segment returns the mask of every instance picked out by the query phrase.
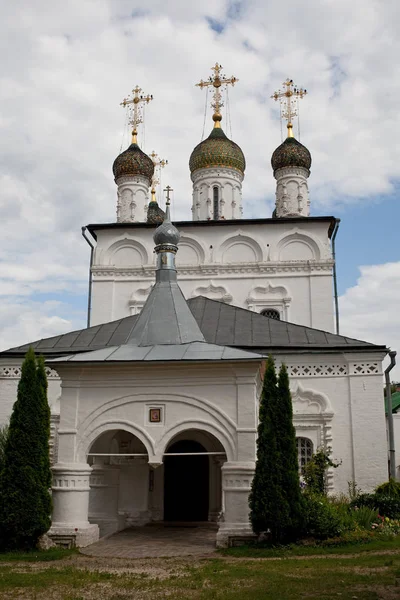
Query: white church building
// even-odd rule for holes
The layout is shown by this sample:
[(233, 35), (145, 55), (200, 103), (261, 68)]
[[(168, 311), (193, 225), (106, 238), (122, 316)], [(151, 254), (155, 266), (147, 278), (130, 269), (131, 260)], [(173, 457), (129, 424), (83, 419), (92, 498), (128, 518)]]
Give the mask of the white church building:
[[(90, 326), (82, 330), (28, 343), (0, 353), (0, 423), (9, 416), (16, 395), (21, 363), (29, 346), (46, 357), (52, 418), (53, 488), (54, 513), (50, 534), (59, 541), (72, 540), (79, 546), (88, 545), (102, 536), (131, 526), (159, 522), (218, 522), (217, 545), (226, 546), (232, 537), (250, 534), (248, 496), (255, 467), (258, 414), (264, 358), (272, 353), (278, 366), (284, 361), (290, 377), (300, 468), (320, 446), (329, 447), (341, 466), (327, 474), (330, 493), (346, 492), (350, 480), (367, 492), (387, 478), (387, 447), (382, 385), (382, 363), (388, 349), (334, 333), (334, 318), (332, 237), (336, 235), (337, 221), (334, 217), (311, 217), (308, 180), (312, 160), (308, 149), (294, 138), (289, 118), (287, 139), (273, 152), (272, 166), (276, 184), (276, 207), (272, 218), (242, 219), (242, 186), (246, 165), (242, 149), (227, 137), (221, 127), (219, 89), (224, 80), (217, 68), (211, 82), (216, 90), (212, 133), (193, 150), (189, 164), (193, 187), (192, 220), (171, 224), (168, 205), (165, 215), (158, 206), (154, 194), (154, 162), (137, 145), (138, 106), (144, 98), (134, 89), (134, 141), (114, 162), (113, 169), (117, 190), (117, 221), (86, 226), (94, 245), (90, 271)], [(286, 93), (296, 94), (290, 82), (286, 82)]]

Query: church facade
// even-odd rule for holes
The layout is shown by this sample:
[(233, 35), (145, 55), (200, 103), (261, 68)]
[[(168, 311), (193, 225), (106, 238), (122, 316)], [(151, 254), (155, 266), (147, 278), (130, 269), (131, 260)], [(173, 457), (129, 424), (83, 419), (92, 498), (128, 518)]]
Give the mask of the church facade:
[[(135, 108), (132, 145), (115, 160), (113, 169), (117, 190), (117, 222), (87, 225), (92, 240), (90, 324), (86, 329), (30, 343), (0, 353), (0, 422), (10, 415), (24, 354), (29, 346), (46, 356), (52, 413), (53, 491), (54, 511), (51, 535), (61, 543), (70, 540), (82, 547), (102, 536), (132, 526), (158, 521), (177, 522), (213, 521), (218, 523), (217, 545), (226, 546), (232, 537), (250, 534), (248, 496), (255, 467), (258, 414), (264, 358), (271, 353), (277, 364), (286, 363), (290, 377), (300, 469), (321, 445), (329, 449), (342, 466), (328, 473), (329, 493), (346, 492), (350, 480), (367, 492), (387, 478), (387, 449), (382, 387), (382, 364), (387, 348), (334, 334), (332, 238), (338, 226), (335, 217), (310, 217), (309, 181), (311, 153), (294, 138), (289, 120), (287, 138), (273, 154), (272, 164), (276, 185), (276, 208), (272, 218), (242, 220), (242, 186), (246, 164), (241, 148), (223, 133), (218, 102), (214, 102), (214, 127), (209, 137), (194, 148), (189, 163), (193, 185), (192, 220), (171, 224), (168, 203), (166, 213), (159, 208), (154, 193), (154, 162), (137, 145), (139, 89), (135, 88), (132, 102)], [(218, 93), (223, 78), (217, 69), (211, 81)]]

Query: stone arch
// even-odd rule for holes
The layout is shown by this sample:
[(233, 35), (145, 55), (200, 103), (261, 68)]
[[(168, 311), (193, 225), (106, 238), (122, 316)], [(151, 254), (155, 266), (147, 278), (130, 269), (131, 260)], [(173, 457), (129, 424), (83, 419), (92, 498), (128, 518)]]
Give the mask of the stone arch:
[(140, 266), (148, 264), (148, 254), (146, 249), (140, 242), (127, 238), (125, 238), (112, 244), (107, 250), (105, 256), (105, 263), (110, 265), (121, 266)]
[(205, 260), (205, 251), (202, 243), (193, 237), (183, 233), (180, 238), (179, 249), (176, 256), (176, 265), (198, 264), (204, 264)]
[(235, 460), (235, 445), (233, 440), (223, 428), (207, 421), (199, 419), (193, 420), (188, 419), (182, 421), (179, 423), (170, 427), (164, 434), (157, 444), (157, 455), (163, 456), (168, 447), (179, 434), (191, 431), (203, 431), (212, 435), (222, 446), (226, 454), (228, 462)]
[[(143, 442), (147, 448), (150, 455), (155, 456), (155, 442), (145, 429), (129, 421), (112, 419), (112, 411), (119, 409), (125, 405), (133, 403), (146, 405), (150, 403), (161, 403), (168, 408), (168, 404), (179, 403), (188, 404), (193, 408), (200, 409), (203, 415), (192, 421), (187, 421), (194, 424), (194, 428), (200, 428), (195, 423), (203, 423), (211, 428), (210, 433), (216, 432), (224, 436), (224, 439), (229, 440), (229, 447), (234, 449), (234, 433), (236, 429), (235, 422), (221, 409), (206, 399), (183, 394), (155, 393), (149, 393), (132, 394), (111, 399), (88, 414), (83, 421), (79, 431), (80, 445), (90, 438), (93, 442), (92, 432), (99, 428), (103, 431), (113, 428), (127, 428)], [(188, 422), (182, 419), (179, 424)], [(111, 427), (117, 423), (118, 427)], [(104, 425), (105, 429), (101, 429)]]
[(232, 263), (245, 262), (263, 262), (263, 251), (261, 245), (253, 238), (239, 231), (234, 235), (229, 237), (222, 242), (217, 251), (217, 257), (218, 261), (224, 263), (228, 262)]
[(123, 430), (133, 435), (141, 441), (145, 447), (149, 457), (154, 455), (155, 445), (154, 441), (150, 435), (145, 430), (134, 423), (124, 420), (114, 420), (110, 419), (97, 423), (97, 421), (91, 423), (93, 424), (80, 433), (78, 430), (77, 458), (77, 462), (85, 463), (88, 452), (95, 441), (102, 435), (107, 432), (115, 430)]
[(290, 232), (285, 234), (278, 242), (273, 250), (271, 250), (271, 254), (272, 260), (320, 260), (322, 249), (317, 240), (309, 235), (304, 233), (297, 229), (295, 229)]

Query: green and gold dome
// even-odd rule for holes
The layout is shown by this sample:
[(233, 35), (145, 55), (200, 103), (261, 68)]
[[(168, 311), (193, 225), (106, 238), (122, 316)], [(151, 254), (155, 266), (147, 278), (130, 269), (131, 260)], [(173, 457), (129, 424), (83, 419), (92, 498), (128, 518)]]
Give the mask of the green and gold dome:
[(207, 138), (195, 147), (190, 157), (189, 163), (189, 167), (192, 174), (199, 169), (214, 167), (225, 167), (232, 168), (238, 171), (243, 175), (246, 167), (246, 163), (244, 155), (240, 147), (226, 136), (220, 125), (220, 120), (216, 119), (214, 114), (215, 126), (208, 138)]
[(312, 160), (309, 150), (297, 140), (293, 136), (291, 126), (288, 126), (288, 136), (286, 139), (272, 154), (271, 163), (274, 173), (279, 169), (291, 166), (304, 168), (310, 170)]
[(113, 164), (113, 171), (115, 180), (123, 176), (142, 176), (149, 180), (149, 186), (154, 174), (154, 164), (150, 157), (145, 154), (137, 144), (135, 132), (130, 146), (116, 158)]

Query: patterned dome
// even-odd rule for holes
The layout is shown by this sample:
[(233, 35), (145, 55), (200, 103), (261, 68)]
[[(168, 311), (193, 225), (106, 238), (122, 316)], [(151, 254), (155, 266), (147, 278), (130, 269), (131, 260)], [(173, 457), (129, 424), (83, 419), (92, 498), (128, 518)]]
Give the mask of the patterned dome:
[(272, 167), (275, 174), (275, 171), (281, 168), (291, 166), (303, 167), (309, 170), (311, 166), (311, 155), (308, 149), (299, 142), (293, 137), (287, 137), (285, 141), (274, 151), (271, 160)]
[(196, 146), (190, 157), (189, 166), (191, 173), (199, 169), (210, 167), (229, 167), (234, 168), (243, 174), (246, 166), (245, 158), (241, 149), (237, 144), (227, 138), (221, 127), (215, 127), (212, 131), (209, 137)]
[(120, 154), (115, 160), (113, 166), (113, 172), (116, 181), (120, 176), (140, 175), (146, 177), (149, 181), (149, 186), (154, 173), (154, 165), (152, 161), (139, 147), (136, 143), (132, 143), (129, 148)]
[(180, 238), (180, 234), (178, 230), (172, 223), (170, 219), (170, 214), (169, 205), (167, 205), (166, 213), (164, 220), (161, 225), (157, 228), (153, 236), (154, 243), (158, 246), (162, 244), (171, 245), (177, 246), (179, 242)]

